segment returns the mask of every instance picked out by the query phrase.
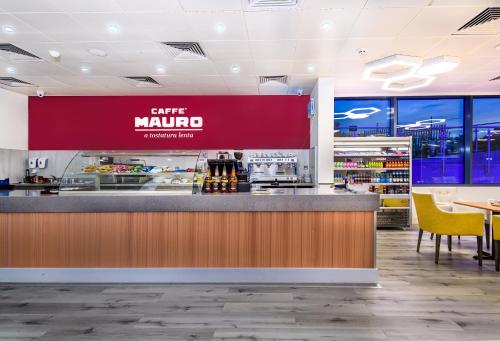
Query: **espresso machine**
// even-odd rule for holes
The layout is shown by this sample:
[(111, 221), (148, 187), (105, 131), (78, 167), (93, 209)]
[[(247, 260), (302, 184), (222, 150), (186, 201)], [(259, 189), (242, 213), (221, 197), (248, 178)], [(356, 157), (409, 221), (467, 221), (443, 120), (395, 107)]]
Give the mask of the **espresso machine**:
[(268, 187), (296, 187), (296, 183), (298, 182), (297, 170), (298, 164), (296, 155), (291, 153), (286, 154), (280, 153), (266, 154), (262, 153), (250, 154), (247, 162), (250, 181), (253, 187), (267, 188)]

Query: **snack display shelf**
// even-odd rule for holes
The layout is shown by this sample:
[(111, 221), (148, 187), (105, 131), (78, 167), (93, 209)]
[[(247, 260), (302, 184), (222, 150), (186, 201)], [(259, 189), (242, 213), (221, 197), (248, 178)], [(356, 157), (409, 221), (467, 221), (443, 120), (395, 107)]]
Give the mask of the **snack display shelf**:
[[(335, 184), (343, 184), (340, 179), (357, 184), (370, 185), (370, 191), (380, 192), (380, 209), (376, 215), (377, 227), (401, 227), (405, 228), (411, 226), (411, 194), (412, 189), (411, 164), (412, 146), (411, 137), (365, 137), (361, 138), (349, 137), (336, 137), (333, 142), (334, 165), (333, 170)], [(372, 182), (372, 173), (378, 172), (383, 174), (375, 174), (375, 178), (380, 177), (394, 178), (404, 181), (392, 182)], [(399, 192), (391, 189), (396, 186), (402, 186), (407, 193), (393, 194), (384, 194), (388, 192)], [(375, 167), (378, 166), (386, 166), (387, 162), (394, 162), (397, 167)], [(342, 167), (344, 163), (353, 163), (352, 167)], [(360, 164), (376, 166), (374, 167), (356, 167)], [(404, 173), (402, 178), (398, 172)]]
[(370, 168), (366, 167), (368, 168), (334, 168), (334, 170), (341, 171), (385, 171), (396, 170), (394, 171), (401, 170), (408, 170), (408, 168)]
[(338, 157), (407, 157), (410, 155), (406, 154), (336, 154), (333, 156)]

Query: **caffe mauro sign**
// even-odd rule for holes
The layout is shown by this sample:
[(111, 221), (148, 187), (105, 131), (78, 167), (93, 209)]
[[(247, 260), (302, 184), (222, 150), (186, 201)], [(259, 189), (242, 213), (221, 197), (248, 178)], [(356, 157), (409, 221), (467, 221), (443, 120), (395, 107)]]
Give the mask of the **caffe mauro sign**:
[(186, 107), (179, 107), (157, 108), (151, 108), (148, 116), (136, 116), (134, 119), (134, 125), (135, 131), (143, 133), (143, 137), (146, 139), (157, 139), (170, 138), (174, 139), (179, 138), (194, 138), (196, 132), (203, 131), (203, 118), (200, 116), (190, 116)]

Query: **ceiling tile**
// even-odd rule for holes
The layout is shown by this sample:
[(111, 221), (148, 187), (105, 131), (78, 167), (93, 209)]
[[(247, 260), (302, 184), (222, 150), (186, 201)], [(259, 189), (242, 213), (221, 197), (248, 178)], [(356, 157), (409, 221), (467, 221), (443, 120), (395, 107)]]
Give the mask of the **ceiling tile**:
[(294, 58), (299, 60), (310, 59), (322, 59), (320, 60), (329, 59), (334, 59), (339, 53), (345, 42), (344, 40), (298, 40), (295, 54)]
[[(127, 13), (123, 18), (130, 26), (128, 27), (129, 31), (133, 31), (139, 38), (141, 40), (164, 41), (185, 41), (200, 40), (200, 36), (196, 35), (195, 29), (190, 25), (188, 16), (183, 12), (170, 12), (140, 13)], [(123, 35), (129, 35), (125, 31)]]
[(190, 0), (178, 0), (183, 9), (187, 11), (242, 11), (242, 2), (238, 0), (212, 0), (208, 1)]
[(375, 8), (373, 7), (386, 8), (390, 7), (399, 8), (415, 8), (428, 6), (428, 5), (433, 3), (433, 0), (377, 0), (368, 0), (367, 4), (366, 4), (365, 8)]
[(410, 22), (407, 27), (401, 31), (401, 36), (440, 36), (452, 34), (468, 21), (481, 12), (485, 8), (481, 7), (426, 7), (417, 15), (415, 19)]
[(94, 36), (68, 14), (62, 13), (19, 13), (15, 16), (29, 25), (42, 32), (49, 37), (55, 40), (60, 41), (89, 40), (97, 38), (97, 36)]
[(292, 60), (256, 60), (255, 65), (257, 75), (261, 76), (266, 75), (266, 76), (285, 75), (290, 75), (292, 70)]
[(238, 74), (243, 75), (255, 75), (255, 66), (253, 61), (241, 61), (235, 60), (233, 61), (215, 61), (214, 64), (218, 74), (225, 75), (231, 75), (235, 73), (232, 69), (233, 66), (236, 65), (240, 68)]
[(297, 38), (298, 29), (298, 25), (300, 18), (300, 12), (296, 11), (259, 11), (255, 12), (244, 12), (248, 33), (251, 40), (268, 40), (291, 39)]
[(224, 41), (220, 40), (216, 41), (212, 40), (210, 41), (203, 41), (204, 50), (207, 54), (213, 60), (252, 60), (252, 57), (250, 45), (248, 41)]
[[(75, 13), (70, 15), (89, 32), (94, 36), (93, 41), (120, 41), (147, 40), (145, 32), (148, 26), (133, 23), (133, 21), (130, 14), (122, 13)], [(108, 32), (108, 26), (115, 25), (119, 27), (119, 32), (115, 34)], [(151, 22), (152, 27), (155, 22)]]
[[(346, 40), (338, 55), (337, 59), (350, 60), (355, 60), (368, 61), (391, 55), (395, 53), (392, 49), (395, 39), (393, 38), (351, 38)], [(363, 55), (358, 54), (360, 49), (364, 49), (367, 53)]]
[[(120, 11), (121, 9), (114, 0), (62, 0), (38, 0), (35, 2), (46, 2), (50, 4), (54, 7), (64, 12), (70, 13), (79, 12), (107, 12)], [(17, 0), (22, 1), (24, 0)]]
[[(298, 35), (299, 39), (340, 39), (349, 36), (356, 19), (359, 15), (361, 9), (351, 8), (346, 9), (324, 10), (307, 10), (303, 12), (300, 22), (299, 32)], [(326, 24), (331, 25), (331, 29), (326, 30), (322, 27)]]
[(350, 8), (361, 8), (365, 6), (367, 0), (303, 0), (303, 4), (302, 7), (307, 10), (308, 9), (329, 9)]
[(177, 1), (153, 0), (143, 0), (139, 1), (135, 0), (115, 0), (122, 10), (126, 12), (162, 12), (166, 11), (172, 13), (178, 13), (184, 10), (182, 8)]
[(401, 37), (397, 38), (389, 49), (395, 54), (402, 54), (416, 56), (425, 56), (430, 49), (441, 42), (445, 38), (439, 37)]
[[(191, 26), (196, 33), (197, 38), (201, 40), (247, 40), (248, 36), (242, 12), (194, 12), (187, 15), (188, 20), (191, 24)], [(225, 25), (225, 31), (221, 33), (216, 31), (216, 25)]]
[(425, 57), (430, 57), (440, 55), (463, 56), (472, 55), (476, 55), (475, 51), (481, 46), (492, 39), (488, 36), (467, 36), (461, 35), (459, 36), (451, 36), (442, 40), (441, 42), (428, 51)]
[(249, 88), (253, 87), (257, 87), (258, 83), (258, 77), (255, 75), (227, 75), (223, 76), (225, 83), (225, 84), (231, 88), (235, 87), (242, 88), (246, 87)]
[(8, 14), (0, 14), (0, 26), (8, 25), (13, 26), (16, 30), (14, 34), (10, 34), (6, 33), (2, 30), (0, 30), (0, 37), (2, 41), (7, 43), (26, 42), (52, 41), (52, 39), (43, 34), (39, 31), (12, 15)]
[(62, 10), (56, 5), (48, 1), (32, 0), (2, 0), (0, 3), (0, 8), (7, 12), (61, 12)]
[(329, 74), (330, 69), (331, 61), (327, 60), (294, 60), (292, 65), (292, 69), (291, 74), (295, 75), (308, 76), (315, 76), (319, 75), (326, 76)]
[(441, 6), (454, 7), (470, 6), (474, 7), (481, 6), (487, 6), (491, 4), (492, 4), (492, 0), (432, 0), (430, 4), (430, 6), (437, 7)]
[(173, 62), (168, 65), (168, 73), (174, 75), (217, 75), (217, 72), (213, 63), (209, 59), (204, 61), (177, 61)]
[(419, 13), (413, 8), (370, 8), (368, 9), (364, 9), (361, 14), (357, 19), (351, 32), (351, 37), (370, 37), (383, 36), (390, 37), (397, 36), (400, 31)]
[(292, 59), (295, 53), (296, 46), (296, 42), (292, 40), (283, 40), (279, 41), (250, 41), (251, 51), (255, 61), (260, 61), (266, 59)]

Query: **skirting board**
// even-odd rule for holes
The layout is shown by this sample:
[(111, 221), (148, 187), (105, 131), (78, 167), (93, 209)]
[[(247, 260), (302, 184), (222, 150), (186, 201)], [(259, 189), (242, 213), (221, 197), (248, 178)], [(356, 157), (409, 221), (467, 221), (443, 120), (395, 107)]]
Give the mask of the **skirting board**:
[(273, 283), (336, 284), (378, 284), (378, 269), (310, 268), (0, 268), (0, 283)]

